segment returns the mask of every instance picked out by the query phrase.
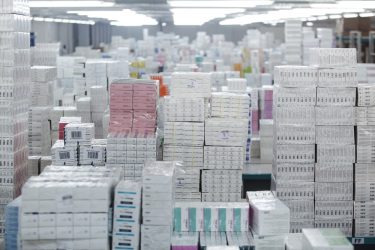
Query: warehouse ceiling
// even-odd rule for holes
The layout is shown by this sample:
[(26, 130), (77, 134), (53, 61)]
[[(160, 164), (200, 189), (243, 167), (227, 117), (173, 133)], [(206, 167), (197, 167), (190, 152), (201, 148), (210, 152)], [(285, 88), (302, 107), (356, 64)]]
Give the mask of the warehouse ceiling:
[(113, 25), (126, 26), (160, 25), (162, 24), (167, 25), (171, 24), (178, 25), (200, 25), (210, 22), (220, 23), (222, 25), (246, 25), (256, 23), (276, 24), (291, 18), (305, 19), (310, 21), (345, 17), (364, 16), (374, 16), (375, 4), (375, 0), (79, 0), (30, 0), (32, 16), (36, 18), (35, 21), (55, 21), (59, 22), (72, 20), (89, 21), (92, 23), (97, 22), (109, 22)]

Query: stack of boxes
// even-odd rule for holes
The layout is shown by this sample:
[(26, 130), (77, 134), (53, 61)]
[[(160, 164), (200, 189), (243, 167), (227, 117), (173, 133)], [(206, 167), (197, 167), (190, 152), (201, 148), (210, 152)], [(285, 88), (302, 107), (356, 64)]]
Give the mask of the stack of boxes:
[(105, 138), (103, 131), (104, 130), (103, 117), (106, 110), (108, 106), (108, 94), (107, 89), (103, 86), (94, 86), (90, 88), (91, 101), (90, 106), (92, 122), (95, 124), (95, 134), (96, 138)]
[(87, 123), (91, 122), (91, 97), (81, 97), (77, 99), (76, 103), (77, 111), (77, 115), (82, 118), (82, 122)]
[(302, 42), (303, 48), (303, 65), (309, 65), (309, 58), (310, 48), (318, 48), (319, 46), (319, 40), (315, 38), (315, 31), (310, 27), (303, 27), (303, 44)]
[[(316, 117), (316, 140), (317, 148), (315, 172), (315, 227), (320, 228), (340, 228), (346, 236), (352, 236), (353, 206), (353, 165), (356, 159), (355, 152), (355, 144), (354, 127), (356, 123), (355, 118), (356, 92), (357, 82), (356, 77), (356, 49), (311, 49), (311, 65), (318, 67), (318, 79)], [(345, 60), (341, 59), (345, 54), (349, 55)]]
[(273, 119), (272, 111), (273, 107), (273, 86), (264, 86), (260, 89), (259, 93), (259, 97), (260, 97), (259, 101), (260, 105), (260, 119)]
[(355, 165), (355, 185), (354, 218), (355, 237), (371, 237), (375, 236), (374, 226), (375, 214), (374, 216), (375, 201), (373, 188), (375, 184), (375, 174), (373, 166), (374, 162), (375, 127), (375, 123), (372, 118), (372, 114), (375, 110), (375, 85), (359, 84), (358, 87), (358, 97), (357, 120), (357, 162)]
[(59, 55), (60, 49), (60, 43), (38, 43), (33, 47), (31, 49), (31, 64), (34, 65), (55, 66), (56, 66), (57, 60), (57, 56)]
[(319, 47), (322, 48), (332, 48), (334, 45), (334, 37), (333, 30), (328, 28), (317, 28), (317, 37), (319, 40)]
[(268, 119), (270, 120), (260, 120), (260, 158), (262, 163), (272, 163), (273, 157), (273, 141), (274, 143), (273, 136), (273, 120)]
[(2, 56), (0, 63), (0, 70), (2, 73), (0, 76), (0, 129), (1, 133), (0, 142), (1, 148), (0, 152), (2, 181), (0, 185), (1, 192), (0, 197), (0, 237), (2, 237), (4, 232), (4, 209), (7, 204), (20, 194), (22, 185), (26, 181), (28, 173), (27, 163), (28, 161), (28, 114), (30, 99), (30, 46), (29, 42), (30, 26), (30, 9), (26, 2), (19, 1), (3, 2), (0, 10), (2, 21), (0, 25), (0, 45)]
[(65, 127), (67, 124), (74, 123), (81, 123), (82, 121), (81, 117), (61, 117), (58, 126), (58, 139), (60, 140), (64, 140), (65, 136)]
[(285, 250), (285, 241), (290, 230), (290, 210), (285, 204), (278, 199), (274, 197), (272, 193), (268, 191), (263, 191), (259, 192), (247, 192), (247, 199), (250, 205), (250, 226), (254, 239), (256, 249), (264, 249)]
[(211, 103), (211, 118), (206, 120), (205, 129), (205, 160), (204, 169), (202, 172), (202, 201), (223, 202), (238, 201), (241, 199), (242, 179), (242, 172), (245, 155), (245, 150), (246, 140), (248, 133), (248, 122), (250, 99), (247, 94), (221, 93), (213, 93)]
[(285, 43), (286, 47), (285, 56), (285, 60), (287, 64), (294, 65), (301, 65), (302, 63), (302, 21), (298, 20), (286, 20), (285, 25)]
[(121, 181), (116, 187), (115, 191), (114, 204), (113, 227), (113, 234), (112, 249), (121, 249), (126, 248), (135, 249), (139, 249), (140, 243), (140, 234), (141, 212), (141, 187), (140, 183), (136, 182), (128, 181)]
[(318, 79), (318, 73), (316, 69), (312, 67), (300, 66), (279, 66), (275, 68), (274, 115), (274, 148), (272, 188), (279, 199), (286, 203), (290, 210), (291, 224), (291, 232), (300, 232), (302, 228), (309, 228), (314, 227), (314, 174), (315, 152), (315, 116), (316, 94), (316, 87)]
[(28, 134), (29, 144), (29, 155), (35, 156), (50, 155), (51, 141), (50, 128), (49, 115), (50, 107), (31, 107), (29, 111), (29, 130)]
[(143, 186), (142, 203), (142, 214), (143, 222), (141, 228), (141, 249), (150, 249), (161, 250), (170, 249), (172, 232), (173, 228), (172, 224), (173, 220), (174, 193), (175, 179), (175, 162), (158, 162), (150, 162), (145, 165), (142, 182)]
[(86, 145), (84, 144), (79, 146), (79, 150), (78, 161), (79, 165), (105, 166), (107, 157), (106, 154), (107, 140), (105, 139), (92, 139), (90, 145)]
[(339, 229), (303, 229), (302, 234), (301, 244), (301, 248), (305, 250), (318, 250), (322, 249), (343, 250), (353, 250), (354, 248), (353, 246), (345, 236)]
[(79, 162), (78, 161), (78, 151), (79, 147), (84, 146), (91, 146), (91, 142), (94, 137), (95, 130), (94, 128), (94, 124), (90, 123), (70, 123), (65, 126), (64, 140), (57, 140), (51, 149), (52, 153), (52, 161), (54, 165), (58, 165), (77, 166)]
[(31, 82), (32, 80), (31, 89), (31, 106), (36, 107), (42, 106), (43, 107), (48, 106), (52, 106), (53, 101), (51, 97), (53, 94), (52, 90), (56, 80), (56, 67), (46, 66), (32, 66), (31, 69)]
[(121, 80), (113, 82), (110, 86), (110, 117), (107, 154), (107, 161), (109, 165), (124, 168), (125, 179), (137, 179), (141, 178), (144, 163), (148, 160), (156, 160), (156, 114), (158, 90), (156, 81), (148, 80), (140, 80)]
[(140, 180), (142, 176), (142, 172), (145, 162), (156, 159), (156, 140), (155, 133), (110, 133), (107, 138), (107, 166), (112, 167), (117, 167), (123, 169), (124, 176), (125, 180)]
[(87, 89), (88, 90), (93, 86), (103, 86), (107, 87), (107, 71), (106, 62), (102, 60), (90, 59), (92, 60), (87, 60), (85, 64), (85, 77)]
[(164, 98), (164, 116), (165, 120), (164, 135), (164, 144), (163, 159), (166, 161), (183, 161), (182, 165), (176, 171), (176, 200), (201, 200), (200, 187), (200, 171), (203, 167), (204, 118), (205, 112), (203, 98), (177, 98), (172, 96)]
[(20, 229), (19, 224), (19, 218), (21, 203), (22, 202), (21, 197), (18, 197), (18, 198), (14, 200), (6, 206), (5, 211), (5, 218), (6, 216), (5, 225), (5, 235), (4, 240), (5, 244), (5, 249), (10, 250), (17, 250), (18, 248), (19, 235), (18, 233)]
[(91, 167), (57, 167), (49, 166), (40, 176), (30, 178), (26, 184), (22, 187), (22, 204), (20, 210), (20, 238), (23, 249), (89, 249), (104, 250), (109, 249), (108, 239), (109, 229), (109, 213), (112, 202), (113, 189), (119, 178), (119, 174), (113, 170), (102, 168), (93, 170)]

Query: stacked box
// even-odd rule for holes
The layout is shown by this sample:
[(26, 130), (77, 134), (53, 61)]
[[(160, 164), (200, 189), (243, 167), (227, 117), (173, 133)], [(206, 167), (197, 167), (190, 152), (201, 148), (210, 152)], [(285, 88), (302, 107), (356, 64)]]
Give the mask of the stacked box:
[(131, 133), (110, 133), (107, 138), (107, 162), (106, 166), (119, 168), (123, 169), (124, 175), (125, 180), (140, 180), (142, 176), (142, 171), (144, 166), (147, 161), (156, 161), (156, 138), (155, 133), (147, 133), (143, 134)]
[[(108, 84), (111, 84), (113, 81), (123, 79), (129, 78), (129, 62), (120, 58), (122, 60), (118, 61), (107, 61), (106, 64), (106, 73), (108, 80)], [(120, 55), (116, 55), (117, 57)]]
[(274, 139), (273, 141), (273, 120), (260, 120), (260, 158), (263, 164), (264, 163), (272, 163), (273, 155), (273, 151), (272, 151)]
[(319, 44), (319, 39), (315, 38), (315, 33), (312, 29), (311, 27), (303, 27), (302, 32), (303, 30), (303, 39), (302, 43), (303, 49), (303, 65), (308, 65), (309, 63), (309, 49), (311, 48), (315, 48), (320, 47)]
[(260, 106), (260, 118), (263, 119), (273, 119), (272, 111), (273, 103), (273, 86), (263, 86), (260, 90), (259, 94), (260, 100), (259, 98)]
[(303, 233), (302, 238), (302, 249), (311, 250), (316, 250), (320, 249), (325, 250), (325, 249), (340, 250), (353, 250), (354, 248), (353, 246), (339, 229), (303, 229), (302, 232)]
[(107, 87), (107, 69), (106, 62), (103, 60), (90, 59), (86, 61), (85, 66), (85, 75), (86, 85), (89, 90), (92, 86), (103, 86)]
[(127, 80), (121, 80), (113, 82), (110, 86), (110, 132), (121, 132), (138, 131), (143, 132), (147, 131), (151, 132), (155, 132), (157, 99), (158, 93), (157, 82), (152, 80), (142, 80), (131, 79)]
[(48, 107), (32, 107), (29, 111), (29, 130), (28, 134), (29, 144), (29, 154), (35, 156), (50, 155), (51, 141), (51, 136), (49, 132), (50, 130), (49, 114), (50, 108)]
[(95, 124), (95, 137), (99, 139), (102, 138), (106, 138), (103, 133), (104, 126), (103, 121), (103, 117), (106, 110), (108, 106), (108, 93), (105, 87), (103, 86), (94, 86), (90, 88), (91, 102), (91, 106), (90, 106), (92, 122)]
[(30, 44), (28, 39), (30, 32), (30, 9), (27, 3), (19, 1), (12, 2), (2, 2), (1, 13), (2, 22), (0, 24), (0, 52), (1, 56), (0, 69), (1, 73), (0, 78), (0, 129), (1, 133), (0, 142), (1, 148), (0, 152), (2, 181), (0, 185), (1, 192), (0, 199), (0, 237), (4, 237), (4, 206), (21, 194), (21, 188), (28, 176), (28, 170), (27, 166), (28, 158), (28, 112), (30, 105), (31, 80), (30, 77)]
[(199, 250), (199, 233), (195, 232), (173, 232), (171, 242), (171, 249), (174, 250)]
[[(256, 89), (251, 89), (251, 90), (247, 92), (250, 98), (250, 104), (249, 113), (248, 120), (249, 118), (248, 127), (248, 134), (246, 143), (245, 162), (250, 164), (251, 158), (260, 158), (260, 145), (259, 146), (259, 151), (257, 146), (257, 142), (261, 142), (259, 140), (259, 114), (258, 101), (259, 103), (258, 96), (258, 90)], [(253, 151), (259, 152), (259, 154), (253, 154), (250, 152), (255, 152)]]
[(279, 66), (275, 68), (274, 111), (274, 139), (273, 177), (271, 185), (278, 198), (286, 203), (290, 210), (290, 228), (292, 233), (301, 232), (301, 228), (309, 228), (314, 227), (314, 185), (315, 141), (315, 115), (317, 74), (317, 70), (313, 67), (301, 66)]
[(233, 92), (237, 92), (242, 93), (246, 92), (247, 87), (247, 83), (246, 79), (242, 78), (229, 78), (225, 81), (227, 82), (228, 90), (228, 91)]
[(82, 121), (81, 117), (61, 117), (58, 126), (58, 139), (60, 140), (64, 140), (65, 136), (65, 126), (70, 123), (81, 123)]
[(370, 84), (374, 82), (375, 80), (375, 64), (373, 63), (358, 63), (357, 66), (358, 79), (359, 83), (364, 84)]
[(77, 99), (76, 104), (78, 116), (82, 118), (82, 122), (87, 123), (92, 122), (91, 115), (91, 101), (92, 101), (91, 97), (81, 97)]
[(216, 92), (212, 94), (211, 101), (211, 117), (219, 117), (243, 119), (248, 119), (249, 113), (250, 99), (247, 94), (240, 94), (220, 92)]
[(140, 243), (140, 233), (141, 211), (141, 187), (140, 183), (129, 181), (122, 181), (117, 184), (115, 191), (114, 204), (113, 227), (113, 231), (112, 249), (119, 249), (124, 247), (124, 246), (135, 249), (139, 249)]
[(57, 58), (59, 54), (60, 50), (60, 43), (38, 43), (33, 47), (31, 49), (31, 65), (55, 66), (56, 66), (57, 62)]
[(171, 87), (171, 95), (177, 97), (192, 97), (209, 98), (211, 95), (212, 73), (185, 72), (179, 72), (174, 74), (173, 72), (171, 82), (172, 82)]
[(13, 250), (17, 250), (18, 248), (18, 243), (19, 237), (18, 232), (20, 231), (19, 222), (19, 218), (21, 203), (22, 202), (21, 197), (18, 197), (7, 205), (5, 209), (5, 241), (5, 249)]
[(226, 232), (228, 245), (229, 246), (235, 247), (234, 246), (238, 247), (239, 250), (255, 250), (255, 245), (251, 232)]
[[(311, 49), (311, 65), (317, 66), (319, 76), (317, 92), (316, 127), (316, 141), (317, 147), (316, 156), (315, 179), (315, 227), (320, 228), (339, 228), (348, 236), (352, 236), (353, 206), (353, 175), (354, 177), (353, 165), (356, 161), (354, 136), (355, 116), (356, 94), (357, 80), (353, 77), (349, 77), (355, 70), (355, 60), (350, 61), (350, 57), (348, 58), (339, 59), (345, 54), (352, 56), (352, 50), (328, 49)], [(339, 81), (344, 77), (345, 81)]]
[(375, 174), (373, 166), (374, 161), (375, 129), (375, 125), (372, 114), (375, 109), (374, 94), (374, 88), (372, 85), (358, 84), (358, 98), (357, 119), (357, 162), (355, 165), (355, 176), (354, 219), (354, 237), (371, 237), (375, 236), (374, 223), (375, 218), (374, 211), (375, 193), (373, 189), (375, 185)]
[(65, 145), (63, 140), (57, 140), (54, 144), (51, 149), (52, 157), (52, 164), (57, 165), (61, 165), (74, 166), (78, 165), (78, 146), (76, 145)]
[(31, 89), (31, 106), (36, 107), (41, 106), (45, 107), (46, 106), (52, 106), (53, 102), (53, 98), (51, 98), (53, 95), (53, 88), (55, 85), (56, 78), (57, 76), (56, 67), (46, 66), (32, 66), (31, 69), (31, 78), (32, 82)]
[(57, 245), (71, 244), (74, 249), (91, 249), (102, 250), (109, 249), (108, 234), (109, 212), (112, 205), (112, 198), (114, 186), (119, 180), (119, 173), (114, 170), (104, 169), (93, 171), (91, 167), (65, 167), (57, 166), (55, 167), (48, 167), (40, 176), (30, 178), (27, 183), (23, 186), (22, 193), (22, 204), (20, 210), (20, 231), (19, 233), (23, 249), (46, 249), (45, 246), (48, 245), (53, 249), (58, 249)]
[(84, 165), (101, 166), (105, 166), (107, 157), (106, 155), (107, 139), (92, 139), (91, 144), (89, 145), (80, 145), (79, 148), (79, 156), (78, 154), (79, 160), (78, 158), (79, 165)]
[(95, 128), (93, 123), (70, 123), (65, 126), (64, 131), (64, 143), (68, 146), (90, 145), (92, 139), (94, 139), (95, 135)]
[[(222, 249), (229, 250), (226, 248), (227, 246), (226, 232), (200, 232), (199, 237), (201, 250), (205, 250), (203, 249), (210, 250), (208, 249), (215, 250)], [(233, 248), (230, 248), (230, 250), (233, 250)], [(239, 249), (234, 249), (237, 250)]]
[[(204, 98), (190, 97), (176, 97), (173, 95), (164, 99), (164, 113), (165, 117), (164, 130), (163, 160), (168, 161), (182, 161), (176, 172), (176, 200), (180, 201), (192, 199), (193, 200), (200, 200), (201, 196), (200, 191), (200, 169), (202, 169), (204, 161), (203, 156), (205, 105)], [(176, 84), (172, 81), (172, 85)]]
[(223, 202), (219, 203), (213, 202), (176, 202), (174, 206), (174, 231), (177, 232), (247, 232), (249, 229), (249, 205), (245, 202)]
[(141, 249), (149, 249), (162, 250), (169, 249), (171, 244), (172, 227), (173, 219), (174, 192), (175, 180), (175, 162), (155, 162), (157, 161), (147, 163), (144, 169), (142, 182), (143, 186), (142, 203), (142, 211), (143, 223), (141, 227)]
[[(53, 107), (50, 112), (51, 128), (51, 138), (52, 142), (53, 142), (59, 139), (63, 139), (62, 135), (64, 134), (62, 133), (61, 133), (63, 128), (60, 129), (60, 125), (59, 123), (61, 118), (64, 117), (77, 117), (77, 108), (75, 107), (69, 106), (71, 107)], [(66, 125), (62, 126), (65, 127), (65, 126)]]
[(286, 47), (285, 56), (285, 60), (287, 64), (294, 65), (301, 65), (302, 63), (302, 22), (299, 20), (290, 20), (292, 19), (285, 21), (285, 43)]
[[(249, 219), (250, 223), (250, 229), (253, 240), (254, 238), (255, 249), (268, 249), (268, 248), (280, 250), (285, 248), (285, 242), (288, 234), (286, 234), (289, 230), (290, 213), (285, 205), (275, 198), (272, 192), (268, 191), (260, 191), (256, 192), (246, 192), (247, 199), (250, 204), (250, 215)], [(280, 224), (282, 229), (280, 232), (271, 229), (270, 223), (270, 219), (276, 221)], [(264, 235), (258, 235), (254, 230), (266, 234)], [(274, 209), (277, 207), (279, 210)]]
[[(248, 134), (248, 119), (242, 119), (242, 115), (230, 119), (214, 117), (206, 120), (205, 129), (205, 148), (207, 163), (205, 163), (204, 169), (202, 172), (202, 200), (205, 201), (220, 202), (239, 201), (241, 197), (242, 183), (242, 172), (245, 148)], [(217, 157), (225, 162), (231, 162), (235, 164), (230, 164), (224, 165), (221, 160), (216, 160), (215, 157)], [(222, 113), (224, 118), (226, 113)]]
[(34, 176), (38, 176), (40, 172), (40, 167), (41, 157), (39, 156), (29, 156), (28, 159), (28, 177)]

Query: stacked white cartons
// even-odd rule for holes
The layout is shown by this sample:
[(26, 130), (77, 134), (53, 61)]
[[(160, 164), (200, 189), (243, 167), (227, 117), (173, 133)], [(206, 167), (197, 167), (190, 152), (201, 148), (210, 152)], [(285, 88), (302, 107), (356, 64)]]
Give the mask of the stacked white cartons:
[(142, 183), (143, 187), (142, 200), (142, 212), (143, 222), (141, 228), (141, 249), (150, 249), (161, 250), (170, 249), (171, 241), (171, 235), (173, 230), (172, 226), (173, 218), (174, 196), (175, 176), (175, 162), (155, 162), (157, 161), (147, 163), (143, 171), (143, 179)]
[(285, 60), (288, 64), (295, 65), (301, 65), (302, 63), (302, 22), (299, 20), (286, 20), (285, 25), (285, 44), (286, 48), (285, 55)]
[(272, 163), (273, 155), (273, 149), (272, 151), (273, 145), (273, 120), (267, 119), (264, 120), (260, 120), (260, 158), (263, 164), (264, 163)]
[[(207, 73), (174, 73), (172, 76), (171, 89), (171, 96), (164, 99), (164, 142), (163, 159), (169, 161), (183, 161), (183, 164), (176, 171), (176, 200), (200, 200), (200, 171), (203, 167), (204, 124), (204, 120), (206, 115), (206, 98), (210, 97), (211, 87), (212, 75)], [(189, 89), (188, 85), (194, 86), (192, 91), (187, 92), (185, 96), (181, 96), (180, 89)]]
[(52, 106), (53, 101), (51, 97), (53, 94), (53, 86), (55, 85), (56, 77), (56, 67), (46, 66), (32, 66), (31, 69), (31, 79), (32, 83), (31, 88), (31, 106), (35, 107), (44, 106)]
[(217, 89), (215, 90), (219, 91), (223, 85), (224, 86), (225, 86), (226, 80), (225, 72), (219, 71), (215, 71), (217, 72), (212, 72), (212, 87)]
[(371, 64), (367, 63), (365, 64), (357, 64), (358, 79), (359, 83), (365, 83), (370, 84), (375, 82), (375, 64)]
[[(285, 249), (285, 242), (290, 230), (290, 210), (285, 204), (275, 197), (273, 196), (272, 192), (266, 191), (261, 191), (259, 192), (247, 192), (246, 197), (250, 207), (249, 225), (255, 240), (256, 249), (266, 249), (262, 247), (268, 243), (268, 247), (272, 247), (272, 249), (282, 250)], [(273, 226), (277, 223), (277, 227)]]
[(51, 141), (50, 132), (49, 134), (50, 129), (49, 116), (50, 107), (32, 107), (29, 111), (29, 130), (28, 134), (29, 144), (29, 154), (35, 156), (50, 155)]
[(303, 65), (308, 65), (309, 63), (309, 49), (311, 48), (315, 48), (319, 47), (319, 40), (315, 38), (315, 32), (309, 27), (303, 27)]
[(105, 250), (109, 249), (108, 232), (110, 217), (110, 208), (112, 204), (113, 191), (114, 187), (119, 180), (119, 173), (114, 170), (103, 168), (94, 169), (91, 167), (83, 167), (49, 166), (40, 176), (30, 178), (26, 184), (22, 187), (22, 204), (20, 210), (20, 238), (23, 249), (86, 249)]
[(77, 99), (76, 104), (78, 116), (82, 118), (82, 122), (87, 123), (91, 122), (92, 121), (91, 116), (91, 97), (81, 97)]
[(316, 125), (316, 142), (317, 146), (315, 174), (315, 227), (320, 228), (340, 228), (346, 236), (352, 236), (353, 206), (353, 165), (355, 162), (355, 137), (354, 133), (357, 78), (356, 77), (356, 49), (310, 49), (310, 65), (317, 67), (319, 76), (317, 92)]
[(240, 78), (230, 78), (226, 80), (228, 88), (228, 91), (231, 92), (245, 93), (247, 88), (247, 83), (246, 79)]
[(112, 82), (116, 80), (129, 78), (129, 63), (130, 62), (121, 60), (119, 61), (108, 61), (106, 64), (106, 72), (109, 84)]
[(334, 36), (333, 34), (333, 30), (328, 28), (317, 28), (317, 37), (319, 40), (319, 47), (322, 48), (332, 48), (334, 45), (333, 40)]
[(300, 232), (302, 228), (309, 228), (314, 227), (314, 174), (315, 152), (315, 116), (316, 94), (316, 86), (318, 79), (318, 72), (314, 67), (300, 66), (277, 66), (275, 70), (274, 109), (274, 148), (272, 190), (274, 190), (278, 198), (287, 204), (290, 210), (291, 220), (291, 232)]
[(73, 58), (74, 61), (73, 66), (73, 92), (76, 96), (80, 97), (85, 96), (88, 94), (88, 88), (86, 84), (85, 73), (85, 66), (86, 62), (85, 58)]
[(106, 160), (106, 152), (107, 140), (105, 139), (92, 139), (91, 144), (89, 145), (80, 145), (79, 148), (79, 165), (86, 165), (101, 166), (105, 166)]
[(59, 54), (60, 47), (60, 43), (38, 43), (33, 47), (31, 49), (31, 65), (55, 66), (56, 66), (57, 61), (57, 57)]
[(357, 127), (357, 162), (355, 165), (355, 190), (354, 213), (354, 237), (371, 237), (375, 236), (374, 226), (375, 214), (375, 201), (373, 189), (375, 182), (375, 172), (373, 166), (374, 162), (375, 128), (375, 122), (372, 115), (375, 109), (375, 86), (371, 84), (359, 84), (358, 89)]
[(237, 201), (241, 200), (242, 181), (242, 172), (245, 155), (245, 150), (248, 132), (250, 98), (248, 94), (222, 93), (213, 93), (211, 103), (211, 118), (206, 120), (205, 129), (205, 160), (204, 169), (202, 172), (202, 201), (222, 202)]
[(85, 64), (85, 73), (86, 85), (88, 89), (88, 90), (93, 86), (103, 86), (107, 87), (107, 67), (105, 61), (101, 60), (87, 60)]
[(302, 249), (307, 250), (353, 250), (354, 248), (353, 246), (345, 236), (339, 229), (303, 229), (302, 234)]
[(105, 87), (103, 86), (94, 86), (90, 88), (91, 102), (91, 108), (90, 106), (91, 111), (92, 121), (95, 125), (95, 130), (96, 128), (95, 134), (96, 138), (105, 138), (103, 134), (103, 130), (104, 126), (103, 123), (103, 119), (104, 113), (108, 106), (108, 93)]
[(139, 249), (140, 243), (140, 234), (141, 212), (141, 184), (137, 182), (129, 181), (121, 181), (116, 187), (115, 191), (114, 200), (113, 230), (113, 235), (112, 248), (113, 250), (125, 248), (135, 249)]
[(54, 144), (51, 149), (52, 157), (52, 164), (57, 165), (61, 165), (74, 166), (78, 165), (78, 150), (76, 145), (65, 145), (63, 140), (57, 140)]
[(26, 2), (18, 1), (2, 1), (0, 12), (1, 19), (0, 28), (0, 72), (0, 112), (0, 154), (1, 164), (0, 168), (2, 179), (0, 186), (0, 237), (3, 237), (4, 229), (4, 209), (7, 203), (11, 201), (21, 193), (21, 188), (28, 176), (27, 161), (28, 163), (28, 113), (30, 98), (30, 45), (29, 41), (30, 27), (30, 10)]

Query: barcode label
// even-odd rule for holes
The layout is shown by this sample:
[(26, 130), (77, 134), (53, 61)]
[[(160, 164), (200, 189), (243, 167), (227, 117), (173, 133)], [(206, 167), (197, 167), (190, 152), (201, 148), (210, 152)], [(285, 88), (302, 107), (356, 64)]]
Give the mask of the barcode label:
[(99, 152), (95, 151), (89, 151), (88, 154), (88, 158), (91, 159), (98, 159), (99, 157)]
[(66, 151), (64, 152), (59, 152), (59, 158), (63, 160), (66, 159), (70, 159), (70, 152)]
[(71, 138), (74, 139), (82, 139), (82, 132), (80, 131), (71, 131)]

